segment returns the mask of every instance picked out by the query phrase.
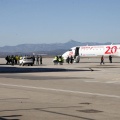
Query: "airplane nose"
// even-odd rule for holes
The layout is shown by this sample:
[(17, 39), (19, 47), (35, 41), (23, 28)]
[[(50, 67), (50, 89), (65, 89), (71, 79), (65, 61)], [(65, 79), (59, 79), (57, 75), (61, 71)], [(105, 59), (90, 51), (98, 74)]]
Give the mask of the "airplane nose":
[(68, 56), (68, 52), (66, 52), (61, 56), (64, 58), (66, 58)]

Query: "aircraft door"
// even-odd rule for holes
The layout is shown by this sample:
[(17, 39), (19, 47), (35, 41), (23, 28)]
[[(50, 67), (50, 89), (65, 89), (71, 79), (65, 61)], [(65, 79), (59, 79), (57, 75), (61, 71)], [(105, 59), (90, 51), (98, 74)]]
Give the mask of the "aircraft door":
[(79, 47), (76, 47), (75, 52), (75, 59), (77, 55), (78, 57), (79, 55)]
[(80, 59), (79, 52), (79, 48), (81, 47), (76, 47), (75, 51), (74, 62), (79, 63)]

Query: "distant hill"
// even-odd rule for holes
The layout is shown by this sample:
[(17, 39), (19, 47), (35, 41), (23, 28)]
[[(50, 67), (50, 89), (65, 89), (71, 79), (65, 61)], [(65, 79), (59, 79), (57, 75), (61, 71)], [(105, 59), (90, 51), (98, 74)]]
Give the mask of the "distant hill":
[(22, 44), (15, 46), (8, 46), (0, 47), (0, 56), (4, 56), (8, 54), (10, 55), (11, 54), (17, 54), (17, 55), (22, 54), (26, 54), (30, 53), (28, 54), (36, 53), (40, 54), (44, 53), (50, 55), (62, 54), (63, 53), (67, 50), (68, 50), (72, 47), (76, 46), (91, 45), (96, 45), (111, 44), (111, 42), (104, 43), (90, 42), (80, 42), (73, 40), (71, 40), (65, 43), (61, 43), (45, 44)]

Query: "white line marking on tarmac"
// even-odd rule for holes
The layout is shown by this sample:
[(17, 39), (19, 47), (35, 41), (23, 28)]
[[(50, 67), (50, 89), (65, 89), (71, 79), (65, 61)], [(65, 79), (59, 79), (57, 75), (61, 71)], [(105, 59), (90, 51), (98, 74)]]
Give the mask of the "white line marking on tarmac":
[(109, 81), (105, 83), (114, 83), (112, 84), (118, 83), (119, 85), (120, 81)]
[(99, 81), (89, 81), (85, 80), (84, 82), (101, 82)]
[(90, 82), (97, 83), (95, 82), (100, 83), (113, 84), (120, 84), (120, 81), (103, 81), (105, 82), (97, 81), (86, 81), (86, 80), (83, 82)]
[(18, 85), (12, 84), (6, 84), (0, 83), (1, 86), (5, 86), (14, 87), (25, 88), (34, 89), (38, 89), (50, 91), (62, 92), (69, 93), (83, 94), (90, 95), (98, 96), (105, 97), (118, 98), (120, 98), (120, 96), (114, 95), (103, 94), (95, 93), (86, 92), (76, 91), (67, 90), (59, 89), (45, 88), (41, 87), (27, 86)]

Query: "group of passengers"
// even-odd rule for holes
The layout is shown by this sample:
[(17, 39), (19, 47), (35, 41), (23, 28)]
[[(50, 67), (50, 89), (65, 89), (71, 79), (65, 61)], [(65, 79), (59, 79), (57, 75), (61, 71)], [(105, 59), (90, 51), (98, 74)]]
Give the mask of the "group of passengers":
[[(104, 56), (102, 54), (101, 59), (100, 65), (102, 64), (106, 64), (104, 62)], [(112, 57), (113, 56), (109, 55), (109, 62), (112, 63)]]
[(33, 56), (34, 60), (33, 59), (34, 63), (33, 61), (34, 65), (36, 60), (36, 65), (42, 64), (42, 56), (37, 56), (39, 55), (35, 56), (37, 57)]
[[(8, 55), (5, 57), (6, 63), (7, 64), (15, 65), (19, 64), (19, 60), (23, 57), (22, 56), (16, 55), (10, 55), (12, 56)], [(26, 55), (24, 56), (31, 57), (33, 60), (33, 64), (40, 65), (38, 64), (42, 64), (42, 56), (32, 56)]]
[(35, 56), (34, 55), (31, 57), (33, 60), (33, 64), (37, 65), (42, 64), (42, 56), (37, 56), (39, 55)]
[(66, 60), (66, 61), (69, 65), (70, 62), (72, 64), (74, 60), (73, 56), (68, 57), (70, 56), (68, 56)]

